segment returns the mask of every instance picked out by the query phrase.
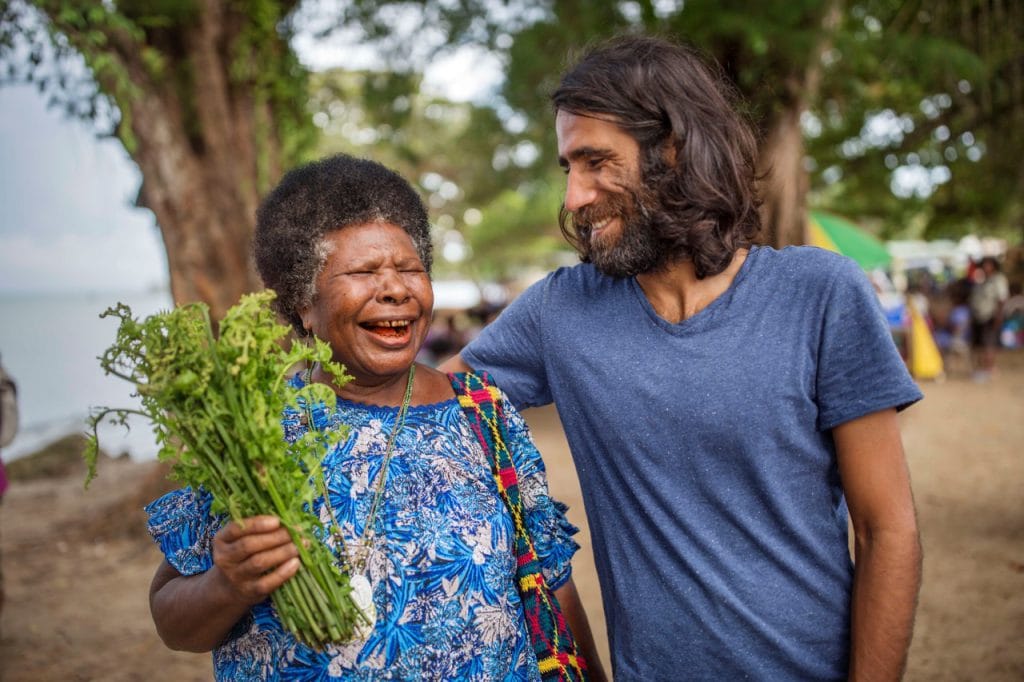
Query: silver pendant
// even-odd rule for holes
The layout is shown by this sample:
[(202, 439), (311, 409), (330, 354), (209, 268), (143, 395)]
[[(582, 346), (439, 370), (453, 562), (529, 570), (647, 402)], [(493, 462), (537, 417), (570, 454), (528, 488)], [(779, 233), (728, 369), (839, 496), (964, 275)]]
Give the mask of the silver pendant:
[(353, 630), (353, 640), (367, 640), (374, 629), (377, 615), (373, 599), (373, 589), (367, 577), (361, 574), (357, 574), (349, 577), (350, 594), (351, 600), (362, 616), (357, 615)]

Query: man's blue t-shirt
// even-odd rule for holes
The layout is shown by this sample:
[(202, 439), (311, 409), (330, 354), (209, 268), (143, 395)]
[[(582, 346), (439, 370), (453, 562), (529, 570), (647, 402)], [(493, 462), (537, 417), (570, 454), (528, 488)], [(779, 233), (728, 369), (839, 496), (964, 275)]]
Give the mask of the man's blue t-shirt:
[(489, 371), (518, 408), (555, 402), (571, 448), (582, 487), (604, 601), (616, 680), (843, 679), (847, 676), (852, 566), (848, 551), (847, 511), (830, 430), (839, 424), (885, 408), (902, 408), (922, 397), (897, 352), (871, 284), (853, 261), (819, 249), (754, 247), (727, 291), (696, 315), (675, 325), (658, 316), (634, 278), (613, 279), (586, 265), (559, 269), (527, 290), (461, 354), (474, 369)]

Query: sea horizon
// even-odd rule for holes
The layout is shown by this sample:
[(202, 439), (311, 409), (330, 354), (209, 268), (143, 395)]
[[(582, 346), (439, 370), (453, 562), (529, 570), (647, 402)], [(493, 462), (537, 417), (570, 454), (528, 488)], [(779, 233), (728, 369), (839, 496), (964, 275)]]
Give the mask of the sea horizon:
[[(97, 358), (116, 340), (117, 320), (99, 317), (106, 309), (120, 302), (127, 304), (135, 317), (144, 317), (172, 306), (172, 298), (167, 287), (155, 285), (141, 290), (104, 290), (66, 291), (41, 289), (18, 291), (0, 290), (0, 361), (18, 386), (19, 430), (12, 443), (0, 452), (0, 457), (9, 462), (32, 453), (70, 434), (85, 432), (87, 417), (97, 407), (138, 407), (130, 384), (115, 377), (105, 375)], [(104, 423), (99, 431), (101, 449), (114, 456), (126, 454), (137, 460), (154, 460), (158, 449), (149, 424), (140, 418), (132, 418), (127, 432), (124, 427)]]

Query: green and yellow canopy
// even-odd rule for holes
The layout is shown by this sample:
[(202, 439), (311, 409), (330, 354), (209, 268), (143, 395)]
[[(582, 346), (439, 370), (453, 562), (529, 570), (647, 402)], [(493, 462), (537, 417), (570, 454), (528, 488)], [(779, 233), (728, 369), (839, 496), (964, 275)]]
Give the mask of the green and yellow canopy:
[(872, 235), (848, 220), (826, 212), (813, 210), (808, 212), (808, 225), (807, 236), (809, 244), (833, 251), (851, 258), (866, 270), (887, 266), (892, 259), (882, 242)]

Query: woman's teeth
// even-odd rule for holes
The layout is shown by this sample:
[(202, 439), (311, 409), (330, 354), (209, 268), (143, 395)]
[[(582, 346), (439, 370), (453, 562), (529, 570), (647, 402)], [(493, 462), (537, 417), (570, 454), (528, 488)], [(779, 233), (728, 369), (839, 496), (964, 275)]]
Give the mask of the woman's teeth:
[(376, 334), (383, 336), (400, 336), (406, 332), (410, 325), (409, 321), (396, 321), (386, 321), (364, 324), (364, 328)]

